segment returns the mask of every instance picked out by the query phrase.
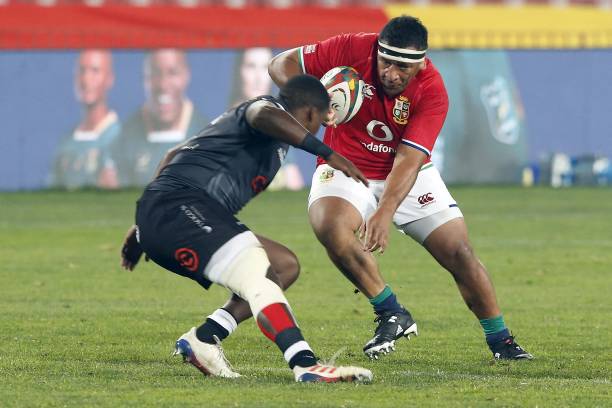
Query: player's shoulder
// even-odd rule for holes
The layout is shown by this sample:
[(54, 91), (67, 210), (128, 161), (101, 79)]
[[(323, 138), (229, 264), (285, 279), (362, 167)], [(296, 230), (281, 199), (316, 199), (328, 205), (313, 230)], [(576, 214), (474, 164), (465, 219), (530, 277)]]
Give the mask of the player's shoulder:
[(424, 79), (434, 79), (441, 78), (441, 76), (438, 70), (431, 60), (428, 58), (426, 58), (425, 63), (426, 64), (425, 68), (421, 70), (421, 77)]
[(270, 106), (278, 108), (284, 110), (288, 110), (280, 98), (275, 97), (271, 95), (262, 95), (257, 97), (256, 97), (246, 101), (242, 104), (245, 110), (251, 107), (264, 106)]
[(426, 67), (419, 73), (418, 78), (424, 87), (430, 89), (435, 90), (444, 89), (445, 87), (444, 82), (442, 76), (431, 60), (428, 57), (426, 60)]
[(269, 108), (287, 111), (287, 108), (280, 98), (269, 95), (264, 95), (248, 100), (237, 107), (225, 113), (226, 117), (232, 117), (236, 116), (238, 119), (245, 118), (245, 123), (249, 128), (253, 128), (253, 123), (251, 122), (257, 118), (266, 118), (271, 109)]
[(350, 34), (351, 38), (355, 41), (357, 42), (361, 42), (369, 44), (373, 44), (377, 42), (378, 37), (378, 33), (372, 33), (360, 32), (358, 33), (354, 33)]
[(377, 44), (378, 38), (378, 34), (374, 33), (367, 33), (362, 32), (358, 33), (349, 34), (348, 40), (349, 40), (353, 49), (358, 50), (369, 50)]
[(337, 43), (350, 44), (351, 46), (355, 46), (370, 47), (377, 42), (378, 34), (372, 33), (358, 32), (360, 33), (345, 33), (334, 36), (329, 38), (327, 42)]

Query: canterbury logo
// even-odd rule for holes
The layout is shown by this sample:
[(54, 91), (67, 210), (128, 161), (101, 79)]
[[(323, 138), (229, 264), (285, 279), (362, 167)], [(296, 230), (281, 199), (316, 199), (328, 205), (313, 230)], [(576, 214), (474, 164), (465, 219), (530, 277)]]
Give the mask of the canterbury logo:
[(418, 197), (417, 201), (421, 204), (424, 205), (431, 203), (434, 199), (432, 193), (428, 193)]

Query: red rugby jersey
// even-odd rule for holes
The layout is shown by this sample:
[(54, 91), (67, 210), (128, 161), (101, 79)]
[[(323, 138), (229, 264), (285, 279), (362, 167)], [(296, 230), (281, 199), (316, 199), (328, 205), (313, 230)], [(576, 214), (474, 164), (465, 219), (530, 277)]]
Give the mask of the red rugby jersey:
[[(317, 43), (300, 47), (300, 55), (303, 71), (320, 78), (329, 70), (338, 66), (351, 66), (357, 70), (366, 84), (364, 100), (359, 112), (347, 123), (325, 129), (324, 142), (336, 151), (351, 160), (369, 179), (384, 180), (391, 170), (398, 144), (403, 143), (422, 151), (428, 156), (427, 163), (448, 111), (448, 96), (441, 76), (430, 60), (426, 58), (426, 68), (421, 70), (409, 83), (405, 90), (398, 96), (391, 98), (385, 95), (377, 74), (377, 45), (378, 35), (370, 33), (340, 35)], [(317, 164), (325, 163), (319, 157)]]

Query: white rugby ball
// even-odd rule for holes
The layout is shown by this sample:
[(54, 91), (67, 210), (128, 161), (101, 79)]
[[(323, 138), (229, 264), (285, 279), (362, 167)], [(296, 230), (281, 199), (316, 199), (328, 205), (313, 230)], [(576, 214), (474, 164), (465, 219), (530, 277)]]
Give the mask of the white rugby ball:
[(331, 108), (335, 111), (336, 121), (337, 124), (345, 123), (351, 120), (358, 112), (363, 102), (363, 92), (365, 84), (358, 73), (354, 68), (346, 66), (341, 66), (330, 69), (320, 80), (327, 90), (330, 95), (331, 101)]

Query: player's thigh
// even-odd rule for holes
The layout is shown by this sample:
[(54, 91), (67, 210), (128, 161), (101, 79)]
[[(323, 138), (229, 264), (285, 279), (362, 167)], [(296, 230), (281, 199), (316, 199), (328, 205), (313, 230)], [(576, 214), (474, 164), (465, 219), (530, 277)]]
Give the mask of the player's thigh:
[(438, 262), (445, 268), (454, 273), (463, 270), (457, 266), (464, 265), (473, 265), (478, 261), (469, 241), (467, 228), (463, 217), (457, 217), (446, 222), (431, 232), (422, 244)]
[[(428, 240), (431, 241), (431, 237), (436, 233), (440, 234), (439, 231), (445, 231), (447, 228), (441, 228), (450, 224), (454, 225), (459, 221), (463, 224), (463, 215), (458, 207), (450, 207), (415, 221), (409, 222), (409, 223), (397, 226), (399, 231), (411, 237), (416, 241), (428, 248), (426, 244)], [(451, 240), (456, 236), (455, 234), (451, 235), (449, 234), (446, 239)], [(443, 237), (444, 233), (441, 234)]]
[(457, 217), (451, 219), (439, 226), (428, 235), (423, 244), (431, 253), (445, 253), (452, 252), (453, 248), (456, 247), (457, 243), (465, 243), (469, 242), (467, 228), (463, 217)]
[(214, 276), (211, 272), (222, 269), (226, 263), (230, 262), (232, 257), (244, 247), (261, 245), (253, 233), (213, 199), (199, 190), (166, 193), (160, 192), (146, 192), (138, 203), (136, 220), (139, 230), (139, 239), (143, 249), (152, 260), (164, 268), (182, 276), (195, 280), (203, 286), (208, 287)]
[(364, 185), (325, 164), (318, 166), (313, 176), (308, 205), (311, 222), (315, 230), (329, 228), (335, 226), (341, 226), (354, 231), (358, 229), (362, 222), (370, 216), (376, 208), (377, 203), (373, 193)]

